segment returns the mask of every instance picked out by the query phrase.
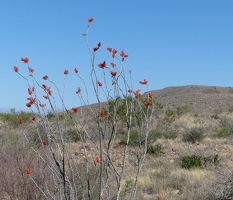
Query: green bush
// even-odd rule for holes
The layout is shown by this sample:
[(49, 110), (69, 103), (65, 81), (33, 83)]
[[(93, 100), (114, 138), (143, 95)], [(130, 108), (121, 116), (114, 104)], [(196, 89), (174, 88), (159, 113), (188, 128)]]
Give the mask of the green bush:
[[(139, 145), (145, 142), (145, 137), (142, 136), (139, 132), (135, 131), (131, 131), (129, 135), (129, 140), (128, 145)], [(120, 144), (125, 145), (127, 144), (127, 140), (128, 138), (127, 133), (125, 134), (122, 136), (121, 136), (120, 140)]]
[(152, 146), (154, 145), (148, 145), (147, 148), (147, 154), (155, 154), (156, 156), (160, 155), (164, 153), (164, 147), (160, 144), (155, 144), (157, 145)]
[(214, 132), (216, 133), (215, 136), (218, 137), (222, 138), (229, 137), (231, 133), (230, 130), (231, 129), (227, 126), (224, 126), (218, 129), (215, 129)]
[(183, 106), (179, 106), (176, 111), (177, 115), (180, 116), (192, 111), (193, 111), (193, 107), (189, 105), (181, 105)]
[(188, 129), (183, 135), (183, 140), (186, 142), (190, 142), (195, 143), (196, 141), (200, 141), (199, 142), (203, 140), (204, 136), (204, 129), (199, 127), (193, 127), (195, 128)]
[(166, 131), (165, 130), (164, 137), (167, 139), (172, 139), (172, 140), (176, 138), (177, 138), (177, 137), (179, 133), (177, 130), (174, 130), (170, 129)]
[(202, 157), (200, 156), (194, 155), (190, 155), (192, 156), (185, 156), (181, 158), (181, 167), (187, 169), (202, 167)]
[(160, 139), (163, 134), (163, 131), (160, 129), (154, 129), (150, 131), (148, 136), (148, 140), (151, 142), (155, 142), (159, 137)]
[(77, 142), (81, 140), (81, 138), (79, 134), (76, 130), (70, 129), (69, 129), (66, 134), (66, 138), (68, 142)]
[(25, 122), (26, 122), (33, 118), (34, 116), (34, 114), (29, 112), (19, 111), (21, 112), (16, 112), (15, 109), (10, 109), (10, 112), (6, 113), (0, 113), (0, 119), (5, 122), (14, 127), (16, 127), (20, 125), (19, 122), (19, 117), (22, 117), (24, 121)]
[(176, 120), (175, 119), (176, 112), (177, 111), (168, 109), (165, 111), (165, 119), (166, 119), (168, 123), (171, 123)]

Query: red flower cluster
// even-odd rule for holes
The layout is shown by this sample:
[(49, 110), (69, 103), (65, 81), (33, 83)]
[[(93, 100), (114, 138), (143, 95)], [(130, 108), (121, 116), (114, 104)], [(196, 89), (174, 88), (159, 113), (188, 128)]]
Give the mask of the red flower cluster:
[(97, 155), (95, 161), (96, 159), (96, 163), (100, 163), (100, 159)]
[(102, 68), (102, 69), (107, 67), (107, 65), (105, 61), (102, 63), (98, 64), (98, 67)]
[(31, 107), (31, 105), (32, 105), (36, 102), (36, 98), (32, 98), (30, 97), (26, 99), (30, 101), (27, 103), (26, 104), (27, 107)]
[(101, 88), (102, 84), (100, 81), (99, 81), (97, 81), (98, 86), (100, 86)]
[(45, 108), (46, 104), (41, 104), (40, 102), (39, 106), (43, 108), (44, 106)]
[(19, 118), (19, 123), (22, 124), (24, 123), (24, 121), (22, 117)]
[(76, 68), (74, 69), (75, 73), (78, 73), (78, 69)]
[(142, 90), (139, 89), (134, 92), (135, 96), (135, 98), (139, 98), (140, 96), (140, 91)]
[(98, 50), (101, 46), (101, 42), (99, 42), (97, 46), (93, 48), (93, 50), (94, 52)]
[(147, 107), (149, 107), (151, 104), (152, 103), (147, 101), (143, 103), (145, 104), (144, 105)]
[(28, 91), (29, 95), (32, 95), (35, 90), (35, 88), (33, 86), (32, 88), (28, 88)]
[(34, 72), (34, 69), (30, 67), (28, 67), (29, 72), (32, 73)]
[(111, 71), (111, 74), (114, 78), (117, 74), (117, 72), (115, 72)]
[(29, 60), (26, 56), (25, 58), (21, 58), (21, 61), (25, 62), (23, 63), (28, 63), (29, 61)]
[(50, 89), (50, 87), (49, 87), (44, 84), (42, 84), (42, 86), (46, 92), (50, 95), (52, 95), (52, 91)]
[(35, 117), (33, 117), (30, 121), (31, 123), (35, 122)]
[(148, 92), (149, 99), (150, 98), (154, 97), (152, 96), (154, 95), (150, 92)]
[(116, 64), (112, 62), (110, 63), (113, 68), (117, 65)]
[(48, 76), (46, 75), (42, 77), (44, 78), (42, 79), (47, 80), (48, 78)]
[(67, 70), (65, 70), (64, 73), (66, 75), (68, 75), (69, 71)]
[(50, 98), (48, 96), (44, 95), (42, 96), (46, 99)]
[(120, 56), (122, 57), (122, 61), (123, 61), (125, 60), (123, 59), (128, 57), (128, 54), (125, 54), (123, 50), (122, 49)]
[(144, 81), (139, 81), (140, 84), (146, 85), (148, 82), (145, 78)]
[(100, 112), (100, 117), (103, 118), (105, 117), (105, 112), (103, 111)]
[(27, 167), (25, 170), (25, 171), (28, 176), (31, 172)]
[(92, 18), (89, 18), (87, 19), (89, 23), (93, 22), (94, 20), (93, 16)]
[(20, 71), (19, 70), (17, 66), (14, 66), (14, 71), (16, 72)]
[(78, 111), (78, 107), (74, 108), (73, 106), (72, 109), (74, 112), (75, 113), (79, 112)]
[(112, 53), (112, 57), (115, 58), (117, 51), (116, 49), (113, 49), (109, 47), (106, 49)]
[(76, 92), (76, 94), (79, 94), (81, 92), (81, 88), (79, 86)]
[(42, 144), (45, 146), (47, 146), (47, 141), (43, 140), (42, 139)]

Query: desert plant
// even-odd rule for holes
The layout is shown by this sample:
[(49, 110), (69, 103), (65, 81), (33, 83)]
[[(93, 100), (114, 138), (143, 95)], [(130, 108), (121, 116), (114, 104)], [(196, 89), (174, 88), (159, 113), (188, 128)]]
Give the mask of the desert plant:
[(161, 144), (158, 144), (154, 145), (148, 145), (147, 150), (147, 154), (153, 154), (157, 156), (158, 156), (164, 153), (164, 148)]
[[(135, 160), (137, 166), (134, 171), (133, 180), (130, 198), (134, 200), (137, 196), (138, 177), (141, 171), (144, 162), (147, 146), (147, 142), (153, 113), (155, 109), (153, 98), (151, 95), (142, 98), (140, 94), (140, 89), (133, 91), (132, 87), (131, 71), (129, 71), (130, 80), (126, 79), (125, 65), (128, 55), (122, 50), (119, 57), (117, 54), (117, 50), (109, 47), (107, 49), (111, 54), (112, 60), (111, 64), (113, 68), (107, 68), (107, 61), (103, 61), (96, 66), (95, 61), (95, 56), (102, 45), (100, 42), (93, 48), (91, 48), (88, 39), (88, 33), (94, 18), (89, 18), (87, 31), (83, 35), (86, 39), (87, 46), (89, 51), (91, 64), (90, 75), (91, 80), (85, 81), (79, 74), (78, 69), (74, 69), (78, 79), (84, 86), (82, 89), (78, 86), (76, 93), (82, 107), (73, 107), (69, 110), (65, 105), (64, 100), (65, 81), (69, 73), (67, 69), (63, 70), (65, 75), (62, 92), (49, 77), (48, 75), (43, 76), (43, 81), (47, 81), (51, 86), (39, 82), (34, 73), (34, 69), (30, 67), (28, 58), (22, 58), (21, 61), (28, 65), (29, 75), (30, 81), (20, 72), (18, 67), (14, 65), (14, 71), (27, 81), (29, 97), (28, 96), (26, 106), (31, 109), (32, 114), (38, 113), (38, 117), (30, 117), (30, 127), (22, 114), (18, 119), (22, 132), (30, 148), (37, 156), (38, 162), (45, 164), (44, 169), (39, 164), (37, 170), (39, 176), (44, 177), (43, 171), (45, 170), (50, 172), (50, 176), (44, 178), (43, 187), (38, 183), (29, 167), (26, 168), (26, 173), (31, 181), (35, 184), (37, 188), (46, 199), (105, 199), (114, 198), (119, 199), (122, 193), (123, 179), (129, 145), (134, 144), (140, 144), (136, 149), (135, 156), (130, 158)], [(113, 156), (115, 152), (114, 146), (118, 129), (122, 124), (126, 125), (125, 137), (121, 151), (121, 163), (117, 165), (113, 162)], [(72, 149), (68, 143), (71, 138), (73, 142), (80, 139), (83, 150), (83, 159), (78, 161), (74, 159)], [(88, 93), (89, 91), (86, 86), (86, 82), (91, 82), (97, 103), (95, 106), (89, 105)], [(32, 126), (34, 128), (39, 147), (35, 149), (31, 134)], [(145, 78), (143, 81), (139, 81), (141, 85), (146, 86), (148, 92), (148, 82)], [(61, 102), (62, 109), (58, 112), (56, 100)], [(92, 152), (88, 151), (87, 147), (90, 143), (93, 147)], [(100, 96), (104, 96), (107, 103), (101, 102)], [(55, 99), (54, 94), (54, 88), (57, 93), (59, 99)], [(87, 127), (96, 127), (92, 133)], [(43, 98), (40, 98), (39, 91), (43, 92)], [(47, 107), (50, 107), (50, 113), (45, 112)], [(82, 165), (77, 165), (80, 161)]]
[(228, 126), (225, 126), (221, 127), (217, 129), (214, 130), (216, 138), (217, 137), (224, 138), (229, 137), (231, 132), (230, 131), (230, 127)]
[(186, 105), (179, 106), (176, 110), (177, 115), (180, 116), (192, 111), (193, 111), (193, 107), (189, 105), (185, 104)]
[(175, 121), (176, 110), (175, 112), (175, 110), (167, 109), (165, 112), (165, 118), (168, 123), (173, 123), (171, 122)]
[(193, 155), (189, 156), (185, 156), (181, 158), (181, 167), (187, 169), (195, 168), (200, 167), (202, 167), (202, 157), (197, 155)]
[(186, 130), (186, 131), (183, 135), (183, 140), (186, 142), (190, 142), (194, 143), (198, 141), (199, 142), (203, 140), (204, 136), (204, 129), (200, 127), (193, 127), (193, 128)]

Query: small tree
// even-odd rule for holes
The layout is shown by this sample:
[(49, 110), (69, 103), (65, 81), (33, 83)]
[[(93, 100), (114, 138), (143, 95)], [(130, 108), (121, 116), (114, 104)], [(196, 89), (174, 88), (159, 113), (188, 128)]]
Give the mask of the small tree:
[[(38, 165), (38, 172), (43, 178), (43, 182), (37, 182), (32, 172), (27, 167), (26, 172), (45, 198), (50, 199), (109, 199), (114, 198), (119, 199), (122, 194), (123, 178), (126, 171), (126, 162), (132, 131), (137, 133), (144, 139), (139, 141), (134, 158), (137, 164), (134, 176), (129, 199), (135, 199), (137, 191), (138, 179), (147, 150), (147, 141), (154, 110), (154, 104), (153, 97), (150, 92), (146, 98), (141, 98), (140, 89), (134, 91), (131, 76), (132, 72), (129, 71), (130, 80), (127, 80), (125, 68), (128, 55), (122, 50), (119, 57), (116, 49), (108, 47), (107, 50), (111, 53), (112, 61), (109, 66), (108, 62), (104, 61), (96, 65), (95, 62), (95, 56), (102, 45), (100, 42), (93, 48), (91, 48), (88, 39), (88, 33), (94, 18), (89, 18), (87, 31), (83, 35), (86, 39), (87, 46), (90, 54), (90, 59), (91, 65), (90, 72), (91, 82), (96, 99), (97, 104), (93, 105), (89, 105), (88, 91), (85, 80), (79, 75), (79, 71), (75, 67), (74, 71), (77, 75), (78, 80), (86, 86), (83, 88), (78, 87), (77, 92), (81, 106), (79, 107), (67, 108), (64, 103), (64, 99), (65, 81), (69, 73), (68, 69), (64, 71), (64, 86), (62, 92), (51, 79), (50, 80), (48, 75), (43, 76), (43, 80), (48, 82), (50, 85), (40, 83), (34, 74), (34, 69), (30, 67), (28, 57), (20, 59), (28, 65), (32, 86), (29, 82), (28, 78), (21, 74), (18, 67), (14, 66), (14, 71), (27, 81), (29, 97), (26, 106), (30, 108), (32, 113), (38, 113), (37, 117), (32, 117), (30, 121), (36, 133), (36, 137), (40, 141), (40, 148), (36, 149), (33, 144), (30, 134), (32, 127), (25, 124), (24, 120), (21, 116), (19, 119), (24, 137), (37, 157), (39, 163), (45, 164), (46, 170), (50, 172), (50, 176), (45, 178), (41, 166), (43, 165)], [(127, 138), (121, 153), (122, 157), (120, 161), (120, 165), (115, 165), (113, 161), (115, 152), (114, 144), (116, 143), (116, 136), (119, 126), (124, 126), (126, 131)], [(72, 153), (69, 144), (69, 138), (72, 129), (72, 138), (77, 138), (81, 141), (84, 152), (84, 162), (77, 162)], [(55, 88), (62, 106), (62, 110), (58, 111), (56, 102), (59, 100), (55, 98), (53, 88)], [(145, 79), (139, 82), (148, 89), (147, 85), (148, 81)], [(106, 102), (101, 102), (100, 97), (101, 93), (105, 95)], [(91, 155), (87, 146), (91, 144), (93, 148)], [(40, 89), (44, 94), (42, 99), (39, 94)], [(48, 114), (44, 108), (51, 108)], [(88, 128), (92, 126), (95, 127), (95, 131)], [(42, 133), (40, 126), (43, 130), (43, 135)]]

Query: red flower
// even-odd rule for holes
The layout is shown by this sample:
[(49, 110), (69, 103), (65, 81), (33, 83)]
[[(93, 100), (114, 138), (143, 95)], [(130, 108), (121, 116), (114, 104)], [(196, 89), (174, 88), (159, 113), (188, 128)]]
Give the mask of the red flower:
[(32, 95), (34, 90), (33, 91), (33, 87), (32, 89), (28, 88), (28, 91), (29, 95)]
[(49, 87), (44, 84), (42, 84), (42, 88), (43, 87), (45, 91), (48, 91), (46, 92), (50, 95), (52, 95), (52, 91), (50, 89), (50, 87)]
[(117, 52), (116, 48), (115, 50), (114, 48), (112, 51), (112, 57), (114, 58)]
[(17, 66), (14, 66), (14, 71), (16, 72), (20, 71), (19, 70)]
[(103, 111), (101, 111), (100, 116), (102, 118), (106, 117), (105, 116), (105, 112)]
[(78, 107), (74, 108), (72, 106), (72, 111), (73, 109), (74, 113), (77, 113), (78, 111)]
[(94, 21), (94, 20), (93, 16), (92, 18), (88, 18), (88, 22), (90, 23)]
[(24, 121), (22, 117), (19, 118), (19, 123), (22, 124), (24, 123)]
[(68, 75), (69, 71), (67, 70), (65, 70), (64, 73), (66, 75)]
[(107, 50), (111, 52), (112, 52), (112, 48), (108, 47)]
[(44, 106), (45, 108), (46, 104), (41, 104), (40, 102), (39, 106), (43, 108)]
[(95, 161), (96, 159), (96, 163), (100, 163), (100, 159), (97, 155)]
[(76, 92), (76, 94), (79, 94), (81, 92), (81, 88), (79, 86)]
[(31, 123), (35, 122), (35, 117), (33, 117), (30, 121)]
[(26, 56), (25, 58), (21, 58), (21, 61), (25, 62), (23, 63), (28, 63), (29, 61), (29, 60)]
[(34, 71), (34, 69), (30, 67), (28, 67), (30, 73), (33, 73)]
[(117, 74), (117, 72), (115, 72), (111, 71), (111, 75), (114, 76), (118, 75)]
[(100, 81), (99, 81), (97, 81), (98, 86), (100, 86), (101, 88), (102, 84)]
[(25, 171), (28, 176), (31, 172), (27, 167), (25, 170)]
[(134, 92), (135, 96), (135, 98), (139, 98), (140, 96), (140, 92), (141, 90), (139, 88), (138, 90)]
[(78, 69), (76, 68), (74, 68), (75, 73), (77, 74), (78, 73)]
[(47, 146), (47, 142), (44, 140), (42, 140), (42, 144), (45, 146)]
[(94, 52), (98, 50), (100, 48), (98, 47), (94, 47), (93, 50)]
[(31, 107), (31, 105), (32, 105), (36, 102), (36, 98), (32, 98), (30, 97), (26, 99), (30, 101), (26, 104), (27, 107)]
[(144, 81), (139, 81), (140, 84), (146, 85), (148, 82), (145, 78)]
[(125, 54), (123, 50), (122, 49), (120, 56), (123, 57), (125, 56)]
[(44, 78), (42, 79), (47, 80), (48, 78), (48, 76), (46, 75), (42, 77)]
[(99, 42), (97, 46), (100, 47), (101, 46), (101, 42)]
[(44, 95), (42, 96), (46, 99), (50, 98), (48, 96)]
[(151, 102), (144, 102), (144, 105), (147, 107), (151, 105)]
[(104, 62), (97, 65), (101, 68), (106, 68), (107, 66), (105, 60)]
[(153, 96), (153, 95), (150, 91), (148, 94), (149, 98), (152, 98)]
[(113, 68), (117, 65), (116, 64), (112, 62), (110, 63)]

